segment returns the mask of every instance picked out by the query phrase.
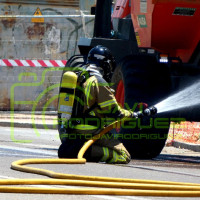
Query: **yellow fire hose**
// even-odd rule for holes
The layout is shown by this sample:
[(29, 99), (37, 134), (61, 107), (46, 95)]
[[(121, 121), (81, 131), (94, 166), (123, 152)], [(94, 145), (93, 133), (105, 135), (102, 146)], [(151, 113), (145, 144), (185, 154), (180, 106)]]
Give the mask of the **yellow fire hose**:
[[(21, 193), (60, 194), (74, 194), (97, 195), (108, 195), (149, 196), (177, 197), (200, 197), (200, 184), (179, 182), (158, 181), (150, 180), (128, 179), (105, 177), (86, 176), (82, 175), (64, 174), (58, 173), (48, 170), (24, 166), (28, 164), (86, 164), (86, 159), (82, 158), (87, 149), (100, 137), (104, 134), (111, 130), (115, 126), (117, 122), (115, 122), (104, 129), (99, 135), (85, 143), (85, 144), (81, 149), (78, 154), (78, 159), (27, 159), (16, 161), (12, 163), (11, 168), (19, 171), (32, 173), (47, 176), (54, 179), (16, 179), (0, 180), (0, 193)], [(77, 187), (73, 188), (42, 188), (30, 187), (30, 185), (63, 185), (92, 187), (94, 188), (81, 188)], [(15, 187), (12, 185), (28, 185), (25, 187), (19, 186)]]

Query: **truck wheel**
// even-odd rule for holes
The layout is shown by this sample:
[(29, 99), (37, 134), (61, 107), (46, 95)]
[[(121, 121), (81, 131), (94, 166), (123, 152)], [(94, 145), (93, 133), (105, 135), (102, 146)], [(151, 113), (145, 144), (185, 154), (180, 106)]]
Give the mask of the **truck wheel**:
[[(143, 102), (148, 104), (150, 106), (154, 105), (167, 96), (168, 96), (170, 88), (170, 78), (168, 68), (164, 64), (158, 63), (155, 58), (148, 56), (129, 56), (124, 59), (118, 66), (115, 70), (112, 78), (112, 82), (115, 83), (114, 88), (117, 101), (126, 109), (130, 108), (135, 109), (137, 103)], [(141, 158), (146, 159), (153, 158), (159, 155), (163, 148), (165, 144), (168, 134), (170, 122), (168, 118), (162, 118), (166, 116), (159, 114), (158, 113), (155, 117), (149, 118), (138, 119), (132, 122), (132, 127), (124, 125), (120, 129), (118, 137), (123, 143), (133, 158)]]
[[(84, 63), (85, 65), (85, 57), (81, 55), (76, 55), (72, 57), (71, 57), (68, 61), (64, 69), (63, 70), (60, 83), (62, 82), (62, 78), (63, 74), (67, 71), (67, 67), (81, 67)], [(66, 137), (67, 135), (66, 130), (65, 128), (61, 128), (62, 121), (61, 116), (60, 112), (59, 114), (58, 112), (58, 127), (59, 137), (61, 141), (61, 143), (64, 143), (65, 142), (67, 137)], [(59, 94), (60, 92), (60, 87), (59, 89)], [(59, 103), (59, 100), (58, 101)]]

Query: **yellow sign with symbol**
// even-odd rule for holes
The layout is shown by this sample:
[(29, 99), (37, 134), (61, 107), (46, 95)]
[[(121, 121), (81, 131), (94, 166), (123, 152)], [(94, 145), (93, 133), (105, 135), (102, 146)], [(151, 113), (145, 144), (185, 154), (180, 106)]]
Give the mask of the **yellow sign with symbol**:
[(35, 17), (30, 20), (34, 23), (44, 23), (44, 18), (40, 17), (41, 18), (36, 18), (36, 16), (42, 16), (41, 10), (38, 8), (37, 8), (34, 14)]

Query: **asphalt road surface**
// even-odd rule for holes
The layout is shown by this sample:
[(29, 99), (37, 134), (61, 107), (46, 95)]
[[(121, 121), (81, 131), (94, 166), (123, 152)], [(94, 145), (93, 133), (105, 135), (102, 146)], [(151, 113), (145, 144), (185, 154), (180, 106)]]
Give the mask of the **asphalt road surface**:
[[(152, 160), (133, 160), (127, 165), (112, 165), (100, 163), (88, 163), (80, 165), (57, 165), (53, 164), (35, 165), (33, 166), (39, 168), (48, 169), (56, 172), (74, 174), (98, 176), (115, 177), (125, 178), (142, 179), (185, 182), (200, 183), (200, 153), (190, 151), (171, 147), (165, 147), (160, 156)], [(0, 139), (0, 153), (1, 157), (0, 168), (0, 179), (12, 179), (19, 178), (24, 179), (31, 178), (36, 179), (38, 178), (49, 179), (46, 177), (34, 174), (20, 172), (10, 169), (11, 163), (14, 161), (27, 158), (57, 158), (57, 150), (60, 144), (57, 131), (53, 130), (39, 130), (20, 128), (16, 128), (12, 129), (7, 127), (0, 127), (1, 138)], [(5, 200), (34, 200), (38, 199), (43, 200), (66, 200), (81, 199), (85, 200), (100, 199), (114, 200), (125, 199), (143, 200), (148, 199), (183, 199), (182, 197), (178, 198), (160, 197), (129, 196), (88, 195), (63, 195), (41, 194), (16, 194), (0, 193), (0, 199)], [(65, 186), (34, 186), (37, 187), (47, 187), (60, 188)], [(72, 187), (71, 185), (66, 187)], [(192, 199), (190, 198), (184, 198), (187, 199)], [(192, 198), (196, 199), (200, 198)]]

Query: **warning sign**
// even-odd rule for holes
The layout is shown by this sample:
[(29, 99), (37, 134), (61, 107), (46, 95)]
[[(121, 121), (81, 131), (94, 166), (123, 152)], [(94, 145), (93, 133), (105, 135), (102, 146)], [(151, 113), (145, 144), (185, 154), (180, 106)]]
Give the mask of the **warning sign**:
[(138, 46), (142, 45), (141, 44), (140, 38), (138, 32), (135, 32), (135, 34)]
[(190, 8), (180, 7), (176, 7), (173, 13), (173, 15), (177, 15), (188, 16), (193, 16), (195, 14), (196, 10), (196, 8)]
[(141, 28), (146, 28), (147, 27), (146, 16), (144, 15), (138, 15), (137, 18), (138, 18), (138, 22)]
[(44, 22), (44, 18), (42, 18), (44, 17), (36, 18), (36, 16), (42, 16), (41, 10), (38, 8), (37, 8), (34, 14), (35, 17), (30, 20), (34, 23), (43, 23)]
[(140, 12), (143, 13), (147, 13), (147, 0), (140, 0)]

